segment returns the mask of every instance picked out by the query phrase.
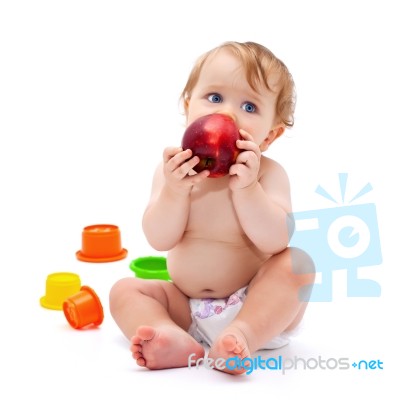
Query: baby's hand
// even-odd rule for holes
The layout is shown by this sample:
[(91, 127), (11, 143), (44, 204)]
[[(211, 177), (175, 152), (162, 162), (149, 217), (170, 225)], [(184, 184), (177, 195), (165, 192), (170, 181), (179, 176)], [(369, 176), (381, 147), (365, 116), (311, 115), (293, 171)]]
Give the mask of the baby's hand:
[(232, 191), (246, 188), (257, 182), (258, 174), (260, 166), (261, 155), (261, 151), (258, 145), (254, 141), (253, 137), (247, 132), (242, 129), (239, 130), (243, 140), (238, 140), (236, 144), (238, 148), (242, 150), (238, 156), (235, 164), (230, 167), (229, 173), (231, 176), (229, 186)]
[(203, 180), (209, 175), (209, 171), (205, 170), (197, 174), (193, 172), (193, 167), (199, 163), (200, 159), (196, 156), (192, 158), (192, 151), (188, 149), (184, 151), (181, 147), (177, 148), (173, 147), (169, 147), (164, 150), (163, 157), (164, 164), (163, 169), (167, 185), (175, 192), (179, 194), (189, 194), (193, 186)]

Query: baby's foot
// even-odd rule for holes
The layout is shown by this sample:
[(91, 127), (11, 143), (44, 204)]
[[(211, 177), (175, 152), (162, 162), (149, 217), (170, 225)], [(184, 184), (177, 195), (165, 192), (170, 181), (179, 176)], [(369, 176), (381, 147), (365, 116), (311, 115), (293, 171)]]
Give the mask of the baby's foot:
[[(220, 370), (231, 374), (242, 374), (247, 371), (243, 366), (245, 365), (242, 360), (251, 356), (248, 346), (247, 341), (243, 333), (237, 327), (230, 327), (222, 333), (215, 341), (210, 349), (208, 357), (214, 360), (221, 358), (228, 361), (226, 365)], [(217, 368), (218, 364), (214, 366)]]
[(172, 326), (164, 326), (156, 328), (148, 326), (140, 326), (131, 340), (131, 349), (133, 357), (139, 366), (146, 367), (150, 369), (160, 369), (182, 367), (188, 366), (189, 355), (194, 354), (190, 359), (194, 361), (201, 357), (204, 357), (204, 349), (197, 341), (181, 328)]

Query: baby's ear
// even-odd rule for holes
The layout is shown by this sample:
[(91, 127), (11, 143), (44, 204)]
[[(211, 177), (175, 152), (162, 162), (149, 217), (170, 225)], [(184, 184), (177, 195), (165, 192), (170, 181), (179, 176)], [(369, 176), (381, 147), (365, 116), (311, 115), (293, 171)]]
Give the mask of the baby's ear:
[(285, 125), (282, 123), (273, 128), (268, 134), (267, 136), (261, 144), (259, 149), (263, 152), (266, 151), (273, 142), (284, 133), (285, 129)]

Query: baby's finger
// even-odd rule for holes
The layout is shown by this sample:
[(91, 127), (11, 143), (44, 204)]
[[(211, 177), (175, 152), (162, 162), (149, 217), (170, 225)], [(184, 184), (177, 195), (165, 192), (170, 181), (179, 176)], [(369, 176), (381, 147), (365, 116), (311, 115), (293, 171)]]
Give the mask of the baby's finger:
[(239, 164), (234, 164), (230, 167), (229, 172), (229, 173), (232, 177), (234, 175), (238, 175), (240, 171), (241, 168), (243, 168), (243, 165)]
[(244, 151), (239, 154), (236, 160), (236, 164), (243, 164), (250, 168), (257, 167), (258, 167), (259, 163), (259, 158), (257, 154), (255, 152), (251, 151)]
[(169, 159), (167, 163), (168, 167), (171, 172), (174, 171), (182, 165), (187, 160), (192, 156), (192, 152), (190, 149), (186, 149), (188, 150), (178, 152), (176, 155)]
[(198, 164), (200, 160), (199, 157), (195, 156), (194, 157), (178, 166), (176, 169), (171, 171), (174, 176), (180, 180), (185, 178), (185, 177), (189, 175), (190, 171), (192, 171), (194, 167)]
[(198, 184), (210, 175), (210, 171), (206, 170), (204, 170), (194, 175), (188, 177), (188, 180), (190, 180), (191, 184)]
[(187, 175), (200, 161), (199, 157), (195, 156), (193, 157), (184, 163), (178, 168), (183, 175)]
[(246, 140), (237, 140), (236, 145), (238, 149), (252, 151), (258, 155), (259, 154), (261, 154), (259, 147), (255, 142)]
[(166, 164), (170, 159), (183, 150), (181, 147), (168, 147), (164, 149), (163, 154), (163, 159)]
[(254, 140), (251, 134), (246, 131), (243, 129), (239, 129), (239, 132), (243, 139), (246, 140), (255, 142), (254, 141)]
[(241, 160), (245, 158), (247, 159), (252, 155), (257, 162), (259, 162), (261, 158), (261, 151), (259, 147), (256, 143), (249, 141), (237, 141), (240, 143), (237, 143), (237, 147), (242, 150), (239, 154), (237, 158), (236, 162), (242, 162)]

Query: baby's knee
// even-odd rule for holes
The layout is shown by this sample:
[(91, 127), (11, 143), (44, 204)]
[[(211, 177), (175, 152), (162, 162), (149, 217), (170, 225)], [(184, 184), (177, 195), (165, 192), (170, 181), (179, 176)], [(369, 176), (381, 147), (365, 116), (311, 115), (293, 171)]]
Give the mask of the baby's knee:
[(311, 277), (315, 276), (315, 265), (312, 259), (308, 253), (299, 248), (293, 247), (288, 247), (288, 251), (290, 259), (290, 265), (293, 273), (297, 275), (310, 275)]
[(276, 267), (282, 272), (286, 272), (287, 278), (291, 280), (295, 285), (301, 286), (308, 285), (313, 283), (315, 278), (315, 268), (314, 263), (311, 257), (304, 251), (298, 248), (294, 247), (288, 247), (281, 253), (275, 256), (276, 258)]
[(303, 301), (308, 301), (311, 295), (312, 289), (315, 279), (315, 266), (313, 261), (309, 254), (302, 250), (298, 248), (289, 248), (289, 256), (290, 262), (289, 262), (292, 274), (292, 278), (298, 288), (299, 298)]
[(118, 308), (121, 303), (125, 302), (126, 298), (130, 296), (135, 289), (137, 289), (138, 284), (137, 279), (133, 278), (124, 278), (117, 281), (112, 287), (109, 294), (109, 299), (110, 309), (112, 313), (115, 308)]

